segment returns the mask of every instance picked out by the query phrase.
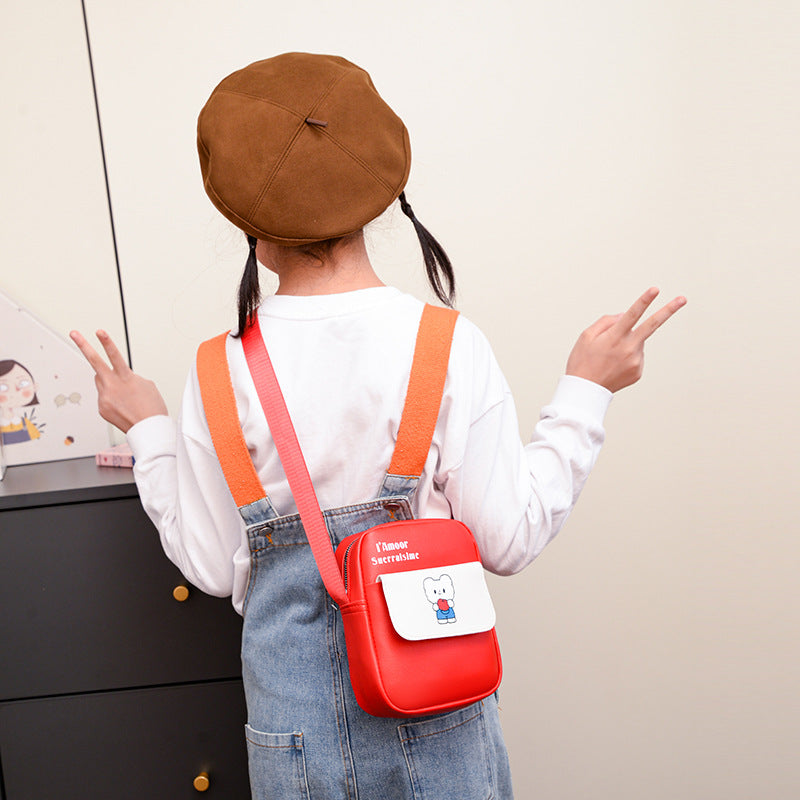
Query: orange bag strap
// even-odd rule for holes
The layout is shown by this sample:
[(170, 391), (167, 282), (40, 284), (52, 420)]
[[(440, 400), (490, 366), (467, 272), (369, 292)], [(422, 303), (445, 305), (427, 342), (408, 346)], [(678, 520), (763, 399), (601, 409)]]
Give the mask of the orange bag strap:
[(419, 477), (424, 467), (430, 448), (441, 404), (448, 366), (453, 334), (459, 312), (452, 309), (425, 304), (417, 336), (409, 383), (392, 461), (387, 471), (389, 475), (401, 477)]
[(267, 497), (258, 477), (242, 433), (226, 353), (227, 332), (200, 344), (197, 356), (197, 371), (203, 405), (213, 444), (234, 501), (239, 508)]

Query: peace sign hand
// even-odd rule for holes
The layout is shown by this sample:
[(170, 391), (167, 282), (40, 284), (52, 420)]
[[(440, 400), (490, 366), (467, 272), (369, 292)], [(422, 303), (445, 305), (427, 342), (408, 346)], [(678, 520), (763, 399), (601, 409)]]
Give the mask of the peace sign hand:
[(638, 381), (643, 371), (645, 341), (688, 301), (681, 296), (675, 298), (634, 328), (658, 294), (659, 289), (651, 288), (646, 291), (625, 313), (601, 318), (581, 334), (568, 359), (566, 374), (593, 380), (613, 393)]
[(95, 371), (95, 381), (98, 392), (98, 411), (103, 418), (126, 433), (134, 424), (150, 416), (168, 414), (166, 404), (154, 383), (138, 375), (131, 370), (109, 335), (104, 330), (98, 330), (96, 334), (110, 362), (110, 367), (82, 335), (76, 331), (70, 332), (70, 337), (80, 350)]

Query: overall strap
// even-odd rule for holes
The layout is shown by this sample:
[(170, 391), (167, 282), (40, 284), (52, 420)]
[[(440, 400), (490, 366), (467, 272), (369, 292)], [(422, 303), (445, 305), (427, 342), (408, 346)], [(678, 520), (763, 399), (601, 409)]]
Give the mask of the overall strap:
[(420, 322), (406, 397), (392, 460), (387, 472), (388, 476), (408, 478), (420, 476), (429, 452), (441, 404), (448, 367), (452, 339), (458, 313), (453, 309), (425, 304)]
[[(402, 485), (404, 480), (418, 478), (425, 464), (437, 418), (446, 374), (453, 331), (458, 313), (451, 309), (425, 305), (420, 323), (406, 398), (393, 457), (387, 473), (387, 485)], [(238, 413), (226, 355), (226, 342), (229, 334), (225, 333), (201, 344), (197, 356), (197, 370), (202, 400), (213, 444), (235, 503), (239, 509), (267, 498), (252, 462), (238, 422)]]
[(242, 513), (249, 506), (260, 501), (267, 501), (265, 492), (253, 464), (240, 427), (237, 408), (226, 355), (226, 341), (229, 335), (225, 333), (200, 344), (197, 356), (197, 374), (205, 413), (214, 448), (235, 503)]

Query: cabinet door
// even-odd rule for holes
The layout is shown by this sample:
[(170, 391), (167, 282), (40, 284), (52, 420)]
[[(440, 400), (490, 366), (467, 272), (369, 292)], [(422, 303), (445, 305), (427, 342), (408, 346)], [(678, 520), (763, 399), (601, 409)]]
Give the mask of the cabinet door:
[(240, 656), (241, 621), (228, 599), (212, 598), (190, 587), (188, 599), (179, 603), (172, 595), (176, 585), (187, 583), (162, 552), (158, 535), (136, 498), (119, 499), (4, 511), (0, 517), (0, 640), (4, 654), (0, 674), (0, 700), (237, 677), (241, 675)]
[[(84, 695), (0, 704), (0, 753), (7, 800), (159, 800), (192, 800), (199, 797), (234, 799), (250, 797), (244, 731), (246, 716), (242, 686), (240, 681), (223, 681), (218, 683)], [(203, 772), (208, 775), (209, 788), (202, 796), (193, 787), (194, 778)]]

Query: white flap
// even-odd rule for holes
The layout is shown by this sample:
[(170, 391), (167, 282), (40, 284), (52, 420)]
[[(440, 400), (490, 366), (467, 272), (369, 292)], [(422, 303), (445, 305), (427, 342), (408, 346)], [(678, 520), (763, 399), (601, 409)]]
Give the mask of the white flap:
[(478, 561), (455, 565), (378, 575), (378, 580), (382, 585), (392, 624), (401, 637), (411, 641), (456, 636), (488, 631), (495, 626), (495, 612), (486, 583), (482, 566)]

